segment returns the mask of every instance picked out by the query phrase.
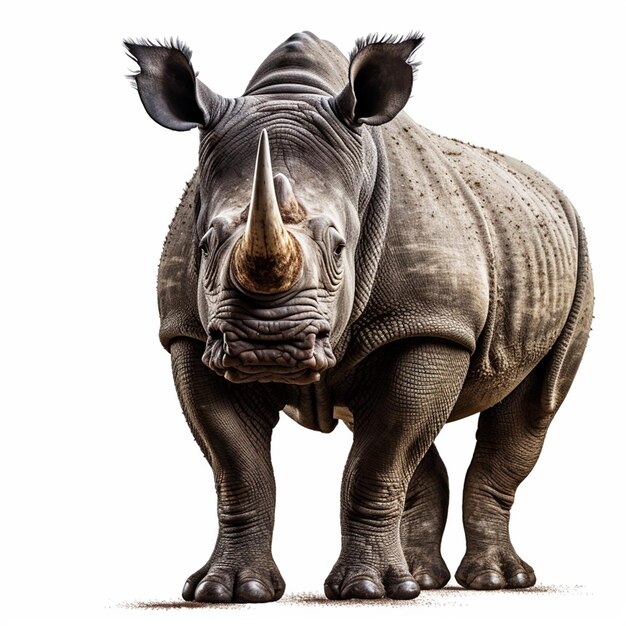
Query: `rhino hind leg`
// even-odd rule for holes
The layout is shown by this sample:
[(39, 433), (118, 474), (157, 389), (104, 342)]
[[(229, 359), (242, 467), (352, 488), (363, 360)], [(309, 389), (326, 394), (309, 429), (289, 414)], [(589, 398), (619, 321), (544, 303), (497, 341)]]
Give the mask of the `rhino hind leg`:
[[(270, 404), (264, 394), (255, 392), (251, 385), (244, 399), (235, 393), (229, 383), (208, 370), (201, 361), (204, 346), (195, 340), (177, 339), (171, 345), (172, 365), (176, 387), (182, 408), (193, 434), (213, 469), (218, 500), (219, 531), (213, 554), (207, 563), (187, 579), (182, 594), (184, 600), (211, 603), (254, 603), (278, 600), (283, 594), (285, 585), (271, 553), (274, 517), (275, 485), (270, 456), (270, 442), (272, 429), (278, 419), (278, 410)], [(202, 537), (198, 543), (205, 545)]]
[[(534, 586), (536, 579), (533, 569), (518, 556), (511, 543), (509, 532), (509, 519), (517, 488), (536, 465), (549, 426), (560, 404), (546, 404), (545, 398), (553, 367), (551, 355), (547, 356), (508, 397), (493, 407), (481, 413), (478, 424), (476, 448), (466, 477), (463, 498), (463, 519), (466, 537), (466, 553), (455, 575), (457, 581), (466, 588), (486, 590), (508, 588), (522, 588)], [(578, 359), (583, 351), (573, 350)], [(571, 379), (560, 385), (569, 387)]]
[(410, 571), (422, 589), (438, 589), (444, 587), (450, 579), (450, 573), (441, 555), (441, 541), (447, 518), (449, 495), (447, 470), (433, 443), (414, 473), (408, 488), (404, 511), (401, 523), (401, 538), (403, 550)]
[(539, 411), (539, 397), (541, 389), (540, 377), (535, 370), (519, 387), (500, 403), (480, 415), (478, 426), (476, 448), (466, 477), (463, 498), (463, 519), (466, 537), (466, 552), (455, 575), (456, 579), (463, 587), (482, 590), (531, 587), (536, 581), (534, 570), (518, 556), (510, 541), (509, 530), (510, 512), (518, 486), (530, 472), (538, 459), (551, 417)]
[(477, 444), (466, 478), (464, 492), (463, 515), (467, 543), (466, 553), (455, 575), (458, 582), (465, 587), (476, 589), (522, 588), (535, 585), (536, 579), (533, 569), (518, 556), (511, 543), (509, 535), (509, 517), (517, 488), (533, 468), (540, 454), (548, 427), (570, 388), (584, 352), (591, 327), (593, 303), (593, 288), (583, 228), (579, 232), (579, 259), (576, 290), (569, 316), (560, 336), (550, 352), (514, 391), (501, 402), (480, 415), (477, 433)]

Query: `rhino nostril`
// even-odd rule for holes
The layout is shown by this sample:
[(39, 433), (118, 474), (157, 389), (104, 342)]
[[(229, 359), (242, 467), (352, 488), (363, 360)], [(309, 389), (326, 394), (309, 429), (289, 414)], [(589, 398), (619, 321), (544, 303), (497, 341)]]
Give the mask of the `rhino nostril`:
[(321, 340), (326, 339), (328, 338), (330, 333), (329, 332), (328, 330), (324, 330), (320, 332), (319, 332), (317, 336), (317, 339)]
[(217, 341), (223, 341), (223, 333), (220, 331), (216, 329), (210, 329), (209, 331), (209, 335), (212, 340)]

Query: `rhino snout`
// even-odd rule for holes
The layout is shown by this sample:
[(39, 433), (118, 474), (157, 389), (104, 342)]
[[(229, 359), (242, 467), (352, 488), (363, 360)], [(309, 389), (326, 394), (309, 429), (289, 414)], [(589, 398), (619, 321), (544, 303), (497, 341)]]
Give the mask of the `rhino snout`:
[(330, 325), (326, 320), (300, 321), (289, 324), (278, 322), (271, 323), (252, 320), (241, 320), (237, 323), (220, 321), (211, 324), (203, 361), (208, 367), (231, 382), (279, 382), (293, 384), (308, 384), (319, 380), (321, 372), (335, 365), (336, 361), (330, 342)]

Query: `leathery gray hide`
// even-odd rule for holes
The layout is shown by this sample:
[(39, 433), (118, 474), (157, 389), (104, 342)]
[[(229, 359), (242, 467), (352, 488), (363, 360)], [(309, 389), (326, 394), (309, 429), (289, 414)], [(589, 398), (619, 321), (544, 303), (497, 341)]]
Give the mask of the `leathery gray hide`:
[(548, 427), (568, 391), (582, 357), (592, 320), (593, 287), (584, 233), (577, 214), (563, 193), (536, 170), (506, 155), (440, 136), (418, 125), (401, 111), (410, 94), (421, 36), (360, 39), (348, 60), (331, 44), (310, 33), (296, 33), (263, 61), (241, 98), (224, 98), (202, 83), (191, 64), (189, 50), (180, 43), (126, 42), (140, 69), (134, 79), (145, 109), (156, 122), (174, 130), (200, 129), (199, 163), (170, 227), (159, 268), (158, 293), (162, 344), (171, 354), (174, 379), (186, 420), (212, 468), (218, 497), (219, 533), (213, 555), (184, 585), (183, 598), (204, 602), (262, 602), (280, 599), (285, 585), (271, 554), (275, 491), (270, 452), (271, 433), (282, 410), (305, 427), (329, 433), (341, 419), (355, 432), (344, 473), (341, 513), (342, 549), (324, 585), (328, 599), (415, 598), (422, 589), (443, 587), (451, 575), (439, 552), (448, 504), (447, 474), (433, 442), (444, 423), (480, 412), (476, 449), (466, 478), (463, 511), (467, 551), (455, 574), (459, 584), (472, 589), (526, 588), (536, 583), (533, 569), (518, 556), (509, 539), (509, 516), (517, 487), (535, 465)]

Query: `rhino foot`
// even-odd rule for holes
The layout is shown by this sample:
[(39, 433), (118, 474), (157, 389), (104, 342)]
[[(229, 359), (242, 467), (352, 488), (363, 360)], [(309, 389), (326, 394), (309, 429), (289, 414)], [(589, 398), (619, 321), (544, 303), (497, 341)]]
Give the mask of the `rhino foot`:
[(260, 603), (278, 600), (283, 595), (285, 588), (285, 583), (273, 561), (269, 564), (250, 567), (240, 567), (215, 563), (209, 563), (189, 577), (185, 583), (182, 594), (184, 600), (208, 603)]
[(442, 558), (438, 549), (430, 551), (414, 548), (404, 550), (405, 557), (410, 571), (422, 590), (437, 589), (443, 588), (450, 579), (451, 575), (449, 570)]
[(344, 565), (337, 563), (326, 580), (324, 588), (326, 596), (331, 600), (362, 599), (376, 599), (387, 597), (392, 599), (405, 600), (416, 598), (420, 592), (420, 587), (408, 571), (404, 571), (394, 568), (390, 568), (384, 573), (379, 569), (364, 565)]
[(524, 562), (511, 547), (509, 550), (488, 551), (481, 553), (466, 553), (455, 575), (456, 580), (465, 588), (479, 590), (489, 590), (521, 588), (531, 587), (536, 583), (536, 579), (533, 568)]

